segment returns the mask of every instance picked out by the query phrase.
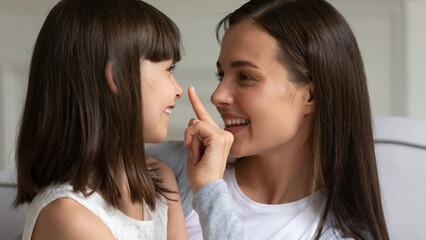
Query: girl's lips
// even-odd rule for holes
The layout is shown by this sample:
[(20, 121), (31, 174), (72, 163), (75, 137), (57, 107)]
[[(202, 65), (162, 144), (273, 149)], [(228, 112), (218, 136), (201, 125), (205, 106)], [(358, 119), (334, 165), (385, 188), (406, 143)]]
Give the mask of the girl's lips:
[(171, 105), (167, 107), (164, 112), (168, 115), (172, 114), (171, 113), (171, 111), (175, 106), (175, 105)]

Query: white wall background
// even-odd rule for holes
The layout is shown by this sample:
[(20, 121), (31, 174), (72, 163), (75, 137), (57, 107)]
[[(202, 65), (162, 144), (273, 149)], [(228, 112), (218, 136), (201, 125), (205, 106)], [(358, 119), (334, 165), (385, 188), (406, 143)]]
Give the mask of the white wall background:
[[(426, 92), (426, 43), (426, 0), (332, 0), (331, 3), (339, 9), (351, 25), (358, 39), (365, 63), (368, 76), (374, 116), (404, 116), (426, 120)], [(26, 78), (33, 44), (47, 13), (58, 0), (0, 0), (0, 169), (9, 170), (13, 169), (15, 136), (26, 89)], [(175, 73), (178, 81), (184, 89), (191, 85), (195, 86), (206, 106), (219, 123), (220, 119), (209, 99), (217, 84), (215, 64), (219, 51), (219, 46), (215, 39), (215, 25), (227, 13), (241, 5), (246, 0), (149, 0), (147, 1), (164, 12), (177, 23), (182, 32), (185, 54)], [(186, 95), (178, 104), (173, 112), (168, 139), (180, 139), (188, 119), (194, 116), (190, 107)]]

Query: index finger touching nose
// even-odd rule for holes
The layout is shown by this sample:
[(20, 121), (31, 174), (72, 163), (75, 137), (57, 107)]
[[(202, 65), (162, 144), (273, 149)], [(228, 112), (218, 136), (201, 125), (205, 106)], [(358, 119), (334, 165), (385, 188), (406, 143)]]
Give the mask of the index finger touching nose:
[(219, 126), (216, 123), (204, 107), (201, 101), (196, 93), (195, 88), (192, 86), (188, 88), (188, 96), (195, 113), (198, 119), (209, 123), (217, 127)]

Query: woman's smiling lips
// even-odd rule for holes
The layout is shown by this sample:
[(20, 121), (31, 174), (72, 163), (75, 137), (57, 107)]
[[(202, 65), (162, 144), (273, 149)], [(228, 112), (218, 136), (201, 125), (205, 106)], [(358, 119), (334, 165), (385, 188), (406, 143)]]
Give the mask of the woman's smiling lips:
[(236, 134), (246, 128), (249, 123), (250, 125), (250, 120), (244, 117), (239, 116), (230, 114), (221, 114), (221, 116), (223, 120), (225, 125), (225, 129), (224, 130), (228, 131), (235, 135)]

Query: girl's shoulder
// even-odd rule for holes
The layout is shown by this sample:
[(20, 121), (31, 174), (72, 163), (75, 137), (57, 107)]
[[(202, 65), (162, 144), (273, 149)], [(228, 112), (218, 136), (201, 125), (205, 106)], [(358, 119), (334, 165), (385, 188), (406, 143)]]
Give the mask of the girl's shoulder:
[(62, 197), (51, 202), (43, 208), (40, 212), (33, 230), (32, 237), (35, 239), (114, 239), (112, 233), (102, 220), (85, 207), (80, 204), (76, 201), (70, 198)]
[[(91, 239), (96, 238), (109, 239), (113, 238), (111, 232), (105, 224), (90, 210), (85, 205), (91, 204), (82, 193), (74, 192), (72, 186), (65, 184), (59, 184), (57, 185), (52, 185), (43, 189), (32, 201), (29, 207), (24, 230), (23, 239)], [(93, 196), (91, 199), (96, 199), (96, 196)]]
[(175, 187), (176, 183), (176, 179), (174, 174), (170, 167), (169, 167), (164, 163), (156, 159), (149, 157), (146, 158), (147, 165), (148, 165), (150, 169), (152, 174), (153, 174), (160, 179), (161, 179), (164, 185), (162, 186), (166, 188), (166, 189), (173, 188)]

